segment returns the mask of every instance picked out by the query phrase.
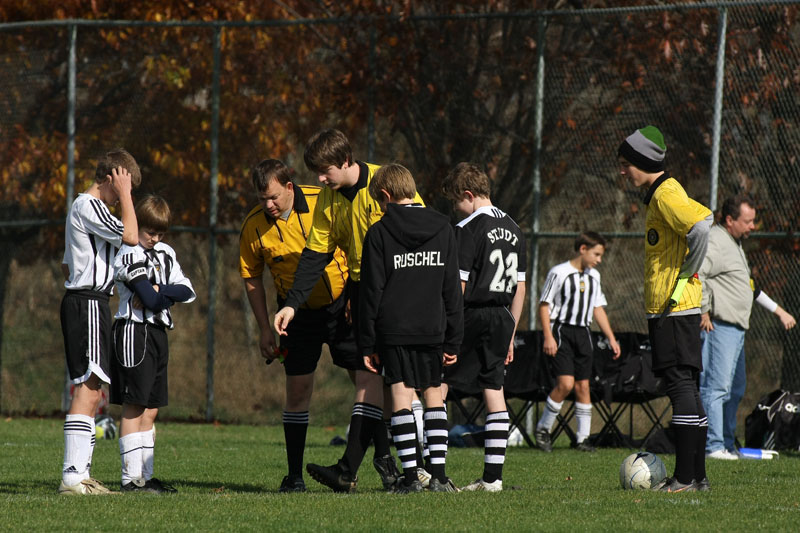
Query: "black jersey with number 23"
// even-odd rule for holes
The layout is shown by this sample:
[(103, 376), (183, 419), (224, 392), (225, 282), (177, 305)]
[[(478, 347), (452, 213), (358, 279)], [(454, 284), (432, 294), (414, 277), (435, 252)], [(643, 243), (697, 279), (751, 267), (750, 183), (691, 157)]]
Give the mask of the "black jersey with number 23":
[(503, 211), (493, 206), (486, 206), (477, 210), (458, 224), (456, 228), (456, 234), (459, 250), (459, 265), (461, 281), (466, 282), (464, 297), (465, 307), (475, 307), (510, 306), (518, 283), (524, 283), (527, 263), (525, 242), (522, 232), (515, 222)]

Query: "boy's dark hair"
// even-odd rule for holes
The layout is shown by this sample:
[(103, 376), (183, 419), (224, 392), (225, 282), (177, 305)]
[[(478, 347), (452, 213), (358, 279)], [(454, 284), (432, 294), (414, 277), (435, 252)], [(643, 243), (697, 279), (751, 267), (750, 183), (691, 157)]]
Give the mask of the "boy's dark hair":
[(369, 193), (372, 198), (376, 200), (380, 199), (382, 189), (386, 191), (391, 197), (394, 200), (414, 199), (416, 194), (416, 187), (414, 179), (410, 171), (400, 164), (390, 164), (380, 167), (374, 174), (369, 184)]
[(165, 199), (156, 195), (146, 195), (136, 205), (135, 212), (139, 229), (150, 230), (163, 233), (167, 231), (170, 225), (171, 214), (169, 206)]
[(273, 159), (266, 159), (258, 163), (251, 173), (252, 183), (257, 191), (262, 192), (266, 190), (271, 180), (275, 179), (283, 186), (290, 182), (294, 176), (294, 171), (279, 160)]
[(141, 184), (141, 171), (136, 161), (132, 155), (123, 148), (118, 148), (107, 153), (100, 157), (97, 163), (95, 175), (95, 181), (100, 184), (112, 173), (112, 169), (122, 167), (126, 169), (131, 175), (131, 185), (133, 190)]
[(321, 173), (325, 172), (329, 166), (341, 167), (346, 163), (353, 163), (352, 149), (348, 139), (342, 132), (336, 129), (327, 129), (317, 133), (311, 137), (307, 143), (304, 153), (304, 160), (308, 169), (314, 172)]
[(602, 245), (605, 249), (607, 245), (607, 241), (598, 233), (591, 231), (583, 231), (576, 239), (574, 243), (574, 251), (579, 253), (581, 246), (585, 246), (590, 249), (598, 245)]
[(479, 197), (490, 198), (490, 184), (488, 176), (476, 165), (472, 163), (461, 162), (448, 172), (442, 184), (442, 191), (446, 198), (452, 201), (456, 201), (460, 200), (466, 191), (470, 191), (474, 196)]
[(729, 215), (733, 220), (737, 220), (741, 214), (741, 205), (746, 204), (754, 209), (755, 207), (754, 199), (748, 193), (739, 193), (732, 197), (727, 198), (723, 203), (720, 210), (720, 221), (723, 225)]

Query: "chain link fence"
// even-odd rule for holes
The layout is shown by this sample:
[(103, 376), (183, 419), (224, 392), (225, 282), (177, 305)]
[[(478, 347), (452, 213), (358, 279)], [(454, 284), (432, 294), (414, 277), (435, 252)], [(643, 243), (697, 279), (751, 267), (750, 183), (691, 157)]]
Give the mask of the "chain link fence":
[[(164, 195), (176, 215), (169, 239), (199, 295), (195, 304), (175, 309), (176, 328), (171, 334), (171, 399), (167, 417), (250, 422), (279, 422), (284, 378), (279, 368), (264, 366), (256, 350), (258, 336), (238, 274), (237, 226), (256, 200), (249, 188), (248, 169), (264, 157), (279, 157), (297, 170), (300, 183), (315, 182), (302, 163), (303, 141), (320, 128), (335, 126), (349, 134), (359, 160), (404, 163), (417, 176), (426, 203), (448, 211), (438, 192), (438, 182), (450, 166), (465, 158), (484, 164), (495, 181), (494, 200), (526, 229), (530, 240), (529, 291), (534, 304), (548, 268), (571, 257), (574, 235), (587, 228), (607, 235), (612, 241), (601, 266), (610, 322), (616, 331), (647, 331), (642, 305), (644, 208), (640, 192), (625, 185), (616, 168), (616, 148), (624, 137), (645, 124), (657, 124), (666, 135), (668, 168), (694, 198), (715, 209), (728, 196), (745, 189), (756, 197), (759, 229), (745, 244), (755, 277), (769, 295), (796, 316), (800, 311), (797, 213), (800, 208), (800, 169), (795, 153), (800, 141), (800, 10), (797, 2), (741, 2), (640, 8), (350, 20), (339, 19), (235, 23), (67, 21), (0, 25), (0, 236), (4, 250), (0, 265), (2, 323), (0, 409), (6, 413), (48, 414), (60, 410), (64, 359), (58, 313), (63, 284), (59, 268), (67, 202), (91, 182), (94, 157), (114, 146), (125, 146), (143, 166), (142, 191)], [(800, 332), (784, 332), (774, 317), (756, 306), (747, 338), (748, 391), (740, 413), (747, 413), (759, 397), (779, 386), (800, 391)], [(320, 423), (342, 422), (352, 395), (348, 380), (322, 358), (312, 410)], [(537, 327), (528, 305), (523, 320)]]

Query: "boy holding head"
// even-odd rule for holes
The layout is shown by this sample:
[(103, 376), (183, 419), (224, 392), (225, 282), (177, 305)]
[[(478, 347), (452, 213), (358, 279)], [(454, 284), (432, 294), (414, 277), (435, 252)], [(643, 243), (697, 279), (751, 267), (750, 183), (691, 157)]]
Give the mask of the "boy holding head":
[[(61, 483), (58, 492), (65, 495), (85, 495), (106, 494), (110, 491), (89, 475), (95, 440), (94, 418), (102, 395), (101, 383), (110, 383), (111, 333), (111, 318), (109, 298), (113, 288), (112, 263), (115, 251), (123, 244), (135, 245), (138, 241), (138, 229), (131, 191), (141, 183), (141, 172), (133, 156), (123, 149), (117, 149), (102, 156), (97, 163), (94, 183), (74, 200), (66, 218), (65, 245), (62, 267), (66, 280), (66, 293), (61, 303), (60, 315), (68, 370), (71, 382), (75, 387), (72, 402), (64, 424), (65, 443)], [(111, 214), (107, 206), (120, 205), (121, 221)]]

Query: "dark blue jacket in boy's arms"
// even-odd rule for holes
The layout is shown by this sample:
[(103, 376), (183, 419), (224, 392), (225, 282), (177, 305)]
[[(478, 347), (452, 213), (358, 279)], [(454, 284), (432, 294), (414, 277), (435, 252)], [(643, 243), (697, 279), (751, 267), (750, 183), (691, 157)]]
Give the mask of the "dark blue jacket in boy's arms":
[(442, 344), (444, 353), (457, 354), (463, 337), (463, 302), (458, 263), (458, 254), (454, 231), (447, 217), (429, 208), (416, 204), (388, 204), (385, 215), (368, 230), (364, 241), (361, 270), (359, 321), (359, 345), (363, 356), (374, 354), (379, 345), (409, 345)]

